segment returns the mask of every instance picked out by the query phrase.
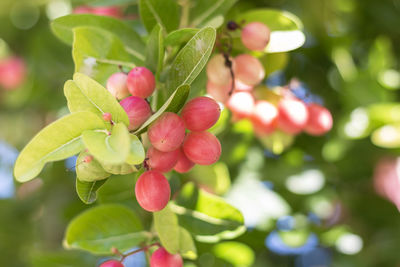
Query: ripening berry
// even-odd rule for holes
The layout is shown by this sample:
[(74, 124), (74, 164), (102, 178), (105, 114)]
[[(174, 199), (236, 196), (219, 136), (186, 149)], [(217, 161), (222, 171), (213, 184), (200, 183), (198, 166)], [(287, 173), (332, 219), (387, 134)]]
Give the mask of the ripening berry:
[(209, 165), (217, 162), (221, 154), (221, 145), (218, 139), (212, 134), (208, 132), (191, 132), (186, 138), (183, 145), (183, 150), (186, 156), (193, 162), (200, 165)]
[(116, 260), (109, 260), (105, 262), (100, 265), (100, 267), (124, 267), (124, 266), (120, 261)]
[(179, 149), (169, 152), (163, 152), (158, 150), (153, 147), (150, 147), (147, 152), (147, 159), (148, 157), (147, 163), (150, 168), (150, 169), (155, 170), (161, 172), (168, 172), (173, 169), (173, 168), (177, 162), (179, 153)]
[(154, 92), (156, 83), (155, 78), (152, 72), (148, 69), (144, 67), (135, 67), (129, 72), (127, 80), (127, 84), (129, 92), (134, 96), (145, 98), (149, 97)]
[(234, 92), (226, 104), (229, 109), (230, 109), (237, 119), (242, 119), (248, 117), (250, 117), (253, 111), (255, 103), (254, 97), (249, 93), (247, 92)]
[[(226, 85), (230, 83), (232, 79), (230, 68), (226, 65), (226, 61), (223, 55), (221, 54), (217, 54), (211, 58), (207, 65), (206, 71), (207, 73), (208, 80), (217, 85)], [(233, 64), (232, 69), (234, 65), (232, 58), (231, 60), (232, 64)]]
[(248, 85), (237, 79), (235, 79), (235, 91), (248, 91), (248, 92), (253, 90), (255, 88), (252, 86)]
[(197, 97), (193, 99), (186, 103), (183, 109), (182, 108), (181, 116), (185, 123), (186, 128), (192, 131), (202, 131), (206, 130), (210, 128), (218, 121), (220, 114), (220, 106), (216, 101), (211, 98), (202, 96), (203, 97)]
[(92, 7), (91, 13), (98, 15), (104, 16), (108, 16), (117, 18), (121, 18), (123, 17), (123, 13), (120, 7), (116, 6), (100, 6), (96, 7)]
[(185, 126), (184, 121), (176, 114), (171, 112), (167, 112), (162, 115), (153, 123), (152, 123), (148, 129), (148, 136), (149, 140), (153, 146), (157, 149), (161, 151), (166, 152), (172, 151), (178, 149), (182, 143), (185, 137)]
[(14, 57), (10, 57), (5, 59), (0, 60), (0, 87), (3, 87), (4, 89), (11, 90), (18, 88), (25, 80), (26, 76), (26, 67), (25, 63), (22, 58)]
[(263, 80), (265, 76), (265, 72), (263, 67), (260, 61), (256, 58), (250, 55), (246, 54), (241, 54), (235, 58), (235, 64), (234, 69), (235, 77), (242, 82), (247, 85), (254, 86), (258, 84)]
[(113, 74), (108, 78), (106, 86), (107, 90), (116, 98), (119, 100), (126, 98), (130, 94), (128, 90), (127, 83), (127, 79), (128, 75), (122, 72), (118, 72)]
[(83, 162), (85, 163), (89, 163), (93, 160), (93, 156), (89, 155), (88, 155), (84, 157)]
[(134, 96), (131, 96), (124, 99), (120, 102), (120, 104), (123, 108), (127, 114), (130, 122), (129, 125), (128, 129), (130, 130), (134, 130), (140, 127), (152, 114), (151, 109), (148, 103), (142, 98)]
[(286, 133), (291, 134), (297, 134), (301, 132), (304, 128), (307, 122), (308, 118), (308, 113), (307, 108), (303, 102), (297, 99), (291, 98), (282, 99), (279, 103), (278, 108), (279, 113), (278, 120), (278, 125), (281, 130)]
[(144, 209), (150, 212), (154, 212), (162, 210), (168, 203), (170, 196), (171, 192), (170, 187), (168, 181), (163, 174), (157, 171), (151, 171), (147, 171), (142, 174), (137, 181), (135, 187), (135, 192), (136, 198), (140, 206)]
[(226, 85), (218, 85), (214, 84), (210, 81), (207, 81), (207, 87), (206, 85), (207, 90), (207, 94), (209, 95), (217, 101), (224, 103), (228, 100), (230, 96), (229, 94), (231, 90), (231, 83), (230, 83)]
[(187, 158), (182, 149), (181, 147), (178, 151), (178, 159), (176, 165), (174, 166), (174, 170), (179, 173), (185, 173), (189, 171), (195, 164)]
[(83, 5), (76, 7), (72, 12), (72, 13), (77, 14), (91, 14), (93, 11), (91, 7)]
[(259, 134), (263, 135), (264, 134), (268, 134), (272, 133), (275, 129), (277, 125), (278, 115), (278, 111), (276, 107), (270, 103), (266, 101), (261, 100), (256, 103), (252, 114), (251, 119), (252, 122), (256, 132)]
[(241, 34), (241, 38), (242, 42), (247, 49), (254, 50), (263, 51), (269, 42), (270, 38), (270, 30), (265, 24), (258, 22), (252, 22), (243, 27)]
[(327, 132), (332, 128), (333, 121), (332, 116), (329, 110), (317, 104), (313, 103), (307, 106), (309, 117), (308, 115), (308, 120), (306, 125), (304, 131), (311, 135), (316, 135), (316, 136), (325, 134)]
[(163, 247), (159, 247), (152, 255), (150, 261), (150, 267), (181, 267), (183, 266), (183, 262), (182, 257), (178, 254), (171, 254), (166, 251)]
[(103, 113), (103, 115), (102, 116), (104, 121), (110, 122), (112, 119), (112, 115), (109, 113)]

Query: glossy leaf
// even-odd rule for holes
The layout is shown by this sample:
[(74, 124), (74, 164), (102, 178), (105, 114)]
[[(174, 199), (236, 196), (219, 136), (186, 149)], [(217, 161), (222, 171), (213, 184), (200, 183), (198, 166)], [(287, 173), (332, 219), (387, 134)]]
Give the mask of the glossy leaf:
[(63, 243), (65, 248), (70, 249), (80, 249), (88, 251), (95, 254), (111, 254), (111, 248), (114, 247), (123, 252), (139, 244), (148, 238), (148, 233), (144, 231), (141, 222), (135, 213), (130, 209), (122, 205), (112, 204), (105, 204), (87, 210), (82, 213), (72, 220), (67, 228)]
[(140, 164), (144, 161), (145, 157), (145, 151), (143, 146), (139, 139), (136, 135), (131, 134), (129, 135), (130, 137), (131, 142), (130, 145), (130, 149), (126, 162), (127, 163), (131, 165), (136, 165)]
[(87, 152), (82, 151), (77, 158), (75, 168), (77, 176), (78, 179), (82, 181), (88, 182), (92, 182), (105, 179), (111, 175), (110, 173), (106, 171), (98, 161), (94, 158), (92, 158), (90, 162), (85, 162), (85, 158), (91, 155)]
[(179, 7), (177, 1), (173, 0), (139, 0), (139, 10), (141, 19), (147, 31), (150, 33), (156, 24), (160, 24), (167, 32), (177, 29), (179, 25), (180, 16), (180, 12)]
[(83, 132), (82, 137), (83, 141), (89, 152), (92, 155), (103, 164), (121, 164), (125, 163), (129, 153), (130, 147), (130, 138), (128, 130), (126, 126), (122, 123), (118, 123), (113, 126), (112, 131), (110, 135), (107, 131), (87, 131)]
[(216, 36), (216, 30), (210, 27), (206, 27), (201, 30), (193, 36), (190, 40), (181, 50), (176, 57), (172, 64), (168, 74), (167, 85), (167, 90), (172, 90), (184, 84), (191, 84), (199, 74), (205, 66), (212, 51)]
[(86, 204), (91, 204), (96, 201), (97, 197), (97, 192), (100, 187), (108, 180), (106, 179), (90, 182), (81, 181), (81, 180), (77, 178), (76, 181), (76, 191), (78, 195), (79, 198)]
[(21, 152), (15, 164), (14, 174), (18, 182), (26, 182), (36, 177), (47, 162), (62, 160), (79, 153), (84, 147), (81, 137), (83, 131), (95, 129), (100, 129), (105, 128), (104, 122), (91, 112), (83, 111), (68, 115), (50, 124), (37, 134), (25, 147)]
[(177, 46), (181, 44), (190, 40), (199, 30), (200, 29), (192, 28), (182, 28), (184, 29), (179, 29), (171, 32), (166, 36), (164, 42), (165, 46)]
[(55, 19), (51, 24), (51, 29), (57, 37), (68, 44), (72, 44), (73, 40), (73, 28), (81, 26), (91, 26), (106, 30), (116, 35), (122, 41), (126, 48), (136, 59), (135, 64), (141, 64), (145, 58), (143, 53), (145, 50), (145, 46), (139, 35), (129, 26), (120, 20), (106, 16), (99, 16), (88, 14), (72, 14)]
[[(125, 111), (114, 97), (101, 85), (94, 80), (84, 74), (79, 73), (75, 73), (73, 79), (66, 82), (64, 86), (64, 93), (68, 101), (68, 108), (72, 113), (80, 111), (89, 111), (98, 115), (98, 117), (102, 119), (103, 113), (110, 113), (112, 117), (113, 122), (117, 123), (120, 122), (124, 123), (125, 125), (129, 125), (129, 119)], [(112, 126), (108, 123), (108, 129)]]
[(190, 14), (191, 20), (190, 25), (194, 27), (203, 27), (208, 26), (219, 27), (224, 21), (223, 17), (228, 11), (238, 0), (199, 0), (193, 2), (193, 6), (191, 7)]
[(145, 63), (146, 67), (150, 69), (154, 74), (155, 72), (157, 77), (158, 77), (161, 71), (163, 66), (164, 54), (164, 47), (162, 29), (161, 27), (158, 23), (153, 29), (151, 33), (150, 34), (146, 51), (146, 58)]

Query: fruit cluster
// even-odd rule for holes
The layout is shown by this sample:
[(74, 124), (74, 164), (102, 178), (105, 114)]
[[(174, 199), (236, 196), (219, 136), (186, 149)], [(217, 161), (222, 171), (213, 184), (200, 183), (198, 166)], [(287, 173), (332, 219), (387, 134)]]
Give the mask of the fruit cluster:
[[(169, 172), (173, 169), (181, 174), (189, 171), (195, 164), (208, 165), (218, 162), (221, 152), (221, 145), (217, 138), (211, 133), (206, 131), (216, 123), (220, 115), (220, 105), (210, 97), (196, 97), (185, 104), (180, 115), (170, 112), (165, 112), (150, 125), (146, 134), (151, 144), (147, 151), (147, 156), (144, 163), (146, 170), (139, 178), (135, 187), (135, 192), (138, 202), (143, 209), (152, 212), (162, 210), (167, 204), (171, 195), (169, 184), (163, 173)], [(111, 75), (107, 82), (107, 90), (118, 99), (123, 99), (120, 103), (128, 115), (130, 123), (128, 129), (135, 130), (139, 128), (152, 114), (151, 108), (145, 99), (153, 94), (155, 87), (155, 79), (151, 71), (144, 67), (136, 67), (127, 74), (121, 72)], [(102, 117), (108, 121), (112, 121), (111, 115), (107, 113)], [(186, 134), (186, 130), (191, 131)]]
[(15, 56), (11, 56), (0, 60), (0, 86), (7, 90), (12, 90), (17, 88), (24, 82), (26, 75), (26, 67), (25, 62), (20, 58)]
[[(276, 92), (261, 92), (270, 90), (260, 85), (265, 77), (265, 71), (261, 62), (255, 57), (249, 54), (241, 54), (232, 59), (227, 53), (222, 53), (214, 56), (209, 62), (207, 66), (207, 93), (220, 102), (224, 103), (231, 112), (235, 121), (246, 118), (251, 121), (255, 132), (258, 136), (263, 136), (268, 135), (278, 130), (290, 135), (295, 135), (303, 131), (311, 135), (320, 135), (324, 134), (330, 130), (332, 126), (332, 116), (328, 109), (316, 103), (312, 103), (306, 104), (287, 89), (282, 88)], [(254, 22), (248, 24), (242, 28), (241, 35), (241, 40), (243, 44), (247, 49), (255, 51), (263, 51), (268, 44), (270, 39), (270, 31), (266, 25), (258, 22)], [(240, 26), (234, 27), (228, 25), (228, 29), (235, 30)]]

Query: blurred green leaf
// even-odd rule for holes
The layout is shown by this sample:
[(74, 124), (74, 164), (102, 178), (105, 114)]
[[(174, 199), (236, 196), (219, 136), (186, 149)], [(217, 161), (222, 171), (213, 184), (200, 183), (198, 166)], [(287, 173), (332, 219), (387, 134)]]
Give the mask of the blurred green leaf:
[(230, 177), (228, 168), (225, 163), (221, 162), (208, 166), (196, 165), (190, 171), (187, 175), (189, 179), (193, 180), (209, 189), (213, 192), (219, 195), (222, 195), (228, 191), (230, 187)]
[(151, 31), (157, 23), (168, 32), (172, 31), (178, 28), (180, 19), (180, 10), (179, 6), (175, 0), (139, 0), (139, 6), (140, 16), (143, 23), (147, 31), (150, 33)]
[(390, 124), (379, 128), (374, 131), (373, 132), (371, 136), (371, 140), (374, 145), (385, 148), (399, 148), (400, 146), (400, 125), (390, 125)]
[(228, 242), (224, 242), (214, 245), (212, 249), (213, 253), (216, 257), (224, 260), (230, 263), (234, 266), (238, 267), (253, 266), (255, 259), (255, 255), (254, 251), (250, 247), (245, 244), (238, 242), (230, 241)]
[(78, 195), (79, 198), (86, 204), (91, 204), (96, 201), (97, 197), (97, 192), (100, 187), (108, 180), (106, 179), (90, 182), (82, 181), (77, 178), (76, 181), (76, 191)]

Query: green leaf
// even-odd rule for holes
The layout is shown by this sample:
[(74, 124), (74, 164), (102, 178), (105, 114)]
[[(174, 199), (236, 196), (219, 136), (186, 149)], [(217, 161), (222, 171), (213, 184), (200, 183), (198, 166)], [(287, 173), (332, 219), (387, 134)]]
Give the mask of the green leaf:
[(97, 160), (93, 158), (90, 162), (86, 162), (84, 161), (85, 157), (89, 156), (91, 155), (87, 152), (81, 152), (77, 158), (76, 163), (76, 170), (77, 178), (82, 181), (88, 182), (92, 182), (105, 179), (111, 175), (111, 174), (107, 172)]
[(400, 146), (400, 126), (399, 124), (395, 125), (391, 125), (389, 124), (375, 130), (372, 134), (371, 136), (371, 140), (374, 145), (385, 148), (399, 148)]
[(156, 24), (160, 24), (167, 32), (177, 29), (179, 27), (180, 13), (179, 7), (176, 0), (139, 0), (139, 10), (141, 19), (147, 31), (149, 32), (153, 29)]
[(197, 0), (199, 1), (194, 1), (190, 11), (190, 16), (191, 20), (190, 25), (193, 27), (203, 27), (208, 26), (219, 27), (224, 21), (223, 17), (228, 11), (238, 0)]
[(119, 65), (132, 68), (136, 66), (130, 62), (135, 62), (135, 58), (126, 51), (122, 42), (113, 34), (107, 31), (94, 27), (84, 26), (86, 27), (78, 27), (73, 29), (74, 39), (72, 53), (75, 66), (75, 72), (81, 72), (93, 78), (102, 84), (105, 84), (110, 75), (116, 72), (119, 72)]
[(135, 182), (142, 172), (143, 171), (139, 171), (139, 172), (127, 175), (122, 175), (114, 176), (110, 177), (107, 182), (98, 192), (98, 198), (100, 203), (104, 203), (127, 202), (135, 200), (134, 192)]
[(184, 84), (191, 84), (199, 74), (205, 66), (212, 51), (216, 36), (216, 30), (210, 27), (206, 27), (201, 30), (193, 36), (190, 40), (181, 50), (176, 57), (172, 64), (168, 74), (167, 85), (167, 90), (172, 90)]
[[(129, 126), (129, 119), (125, 111), (115, 98), (101, 85), (86, 75), (79, 73), (75, 73), (73, 79), (66, 82), (64, 86), (64, 93), (68, 101), (68, 107), (71, 113), (82, 111), (90, 111), (98, 115), (102, 119), (103, 113), (110, 113), (112, 117), (112, 122), (117, 123), (121, 122)], [(108, 123), (108, 129), (112, 126)]]
[(210, 189), (217, 194), (221, 195), (227, 192), (230, 187), (230, 177), (228, 168), (225, 163), (221, 162), (217, 163), (209, 166), (195, 165), (190, 172), (186, 174), (191, 180), (196, 181), (200, 184), (205, 186)]
[(177, 112), (182, 108), (186, 101), (189, 94), (190, 88), (190, 86), (186, 84), (182, 84), (184, 85), (179, 86), (168, 99), (159, 110), (150, 117), (140, 128), (136, 130), (134, 134), (137, 135), (145, 131), (149, 125), (153, 122), (166, 111), (173, 112)]
[(145, 66), (150, 69), (153, 73), (156, 73), (156, 77), (158, 77), (161, 72), (163, 66), (164, 54), (164, 48), (162, 30), (161, 26), (158, 23), (153, 29), (151, 33), (150, 34), (146, 51), (146, 57)]
[(138, 245), (149, 237), (149, 233), (145, 232), (139, 219), (135, 213), (130, 209), (122, 205), (112, 204), (105, 204), (87, 210), (82, 213), (72, 220), (67, 228), (63, 243), (65, 248), (70, 249), (79, 249), (88, 251), (95, 254), (111, 254), (111, 248), (114, 247), (123, 252), (133, 247)]
[(143, 53), (145, 50), (145, 45), (139, 35), (128, 25), (117, 19), (105, 16), (99, 16), (88, 14), (72, 14), (55, 19), (51, 24), (51, 29), (56, 36), (68, 44), (72, 44), (73, 40), (73, 28), (81, 26), (91, 26), (106, 30), (116, 35), (123, 43), (127, 51), (136, 58), (135, 63), (139, 65), (145, 58)]
[(122, 123), (118, 123), (113, 126), (111, 134), (104, 130), (100, 131), (93, 131), (91, 130), (83, 132), (82, 137), (83, 141), (89, 152), (92, 155), (103, 164), (114, 164), (116, 165), (125, 163), (129, 153), (130, 147), (130, 139), (129, 132), (126, 126)]
[[(303, 27), (302, 23), (296, 16), (291, 13), (284, 11), (272, 9), (256, 9), (243, 13), (236, 17), (235, 21), (246, 21), (246, 23), (255, 22), (261, 22), (268, 26), (271, 31), (270, 41), (264, 51), (267, 53), (273, 53), (290, 51), (301, 47), (305, 41), (305, 36), (302, 31)], [(239, 40), (237, 43), (240, 44)], [(241, 37), (237, 35), (236, 37)]]
[(26, 146), (21, 152), (15, 163), (14, 174), (18, 182), (26, 182), (36, 177), (47, 162), (56, 161), (64, 159), (79, 153), (84, 147), (81, 139), (81, 135), (83, 131), (95, 129), (104, 129), (105, 125), (104, 122), (91, 112), (84, 111), (68, 115), (50, 124), (37, 134)]
[(97, 197), (97, 190), (108, 180), (106, 179), (90, 182), (81, 181), (81, 180), (77, 178), (76, 181), (76, 191), (78, 195), (79, 198), (86, 204), (91, 204), (96, 201)]
[(217, 242), (223, 239), (231, 239), (237, 237), (245, 232), (244, 219), (240, 211), (228, 204), (224, 199), (206, 192), (204, 190), (196, 188), (193, 183), (187, 183), (182, 189), (176, 200), (176, 203), (171, 203), (170, 205), (173, 211), (178, 214), (179, 220), (179, 224), (185, 228), (196, 237), (194, 238), (201, 242)]
[(145, 151), (143, 146), (139, 139), (136, 135), (130, 134), (130, 138), (131, 142), (130, 149), (126, 162), (127, 163), (131, 165), (136, 165), (140, 164), (144, 161), (145, 157)]
[(188, 259), (195, 260), (197, 257), (197, 250), (193, 239), (191, 235), (185, 228), (181, 227), (180, 228), (179, 236), (180, 242), (180, 247), (179, 252), (182, 256), (183, 257)]
[(261, 58), (259, 58), (263, 66), (267, 77), (272, 73), (279, 70), (283, 70), (286, 66), (288, 62), (289, 58), (289, 57), (288, 53), (283, 52), (281, 53), (270, 53), (266, 54)]
[(167, 35), (164, 41), (165, 46), (177, 46), (191, 39), (199, 30), (200, 29), (192, 28), (182, 28), (184, 29), (180, 29), (173, 31)]
[(129, 174), (133, 172), (137, 172), (138, 171), (136, 167), (134, 165), (130, 165), (126, 163), (122, 164), (116, 164), (118, 165), (112, 164), (102, 164), (103, 168), (108, 172), (115, 175), (124, 175)]
[(29, 258), (30, 266), (35, 267), (61, 267), (84, 266), (90, 266), (98, 259), (94, 256), (80, 251), (68, 251), (62, 250), (64, 251), (50, 251), (38, 252), (34, 251), (29, 253)]
[(245, 244), (238, 242), (228, 241), (230, 242), (223, 242), (215, 245), (212, 249), (214, 255), (218, 258), (222, 259), (227, 262), (231, 263), (234, 266), (240, 267), (243, 266), (253, 266), (255, 259), (255, 253), (250, 247)]

